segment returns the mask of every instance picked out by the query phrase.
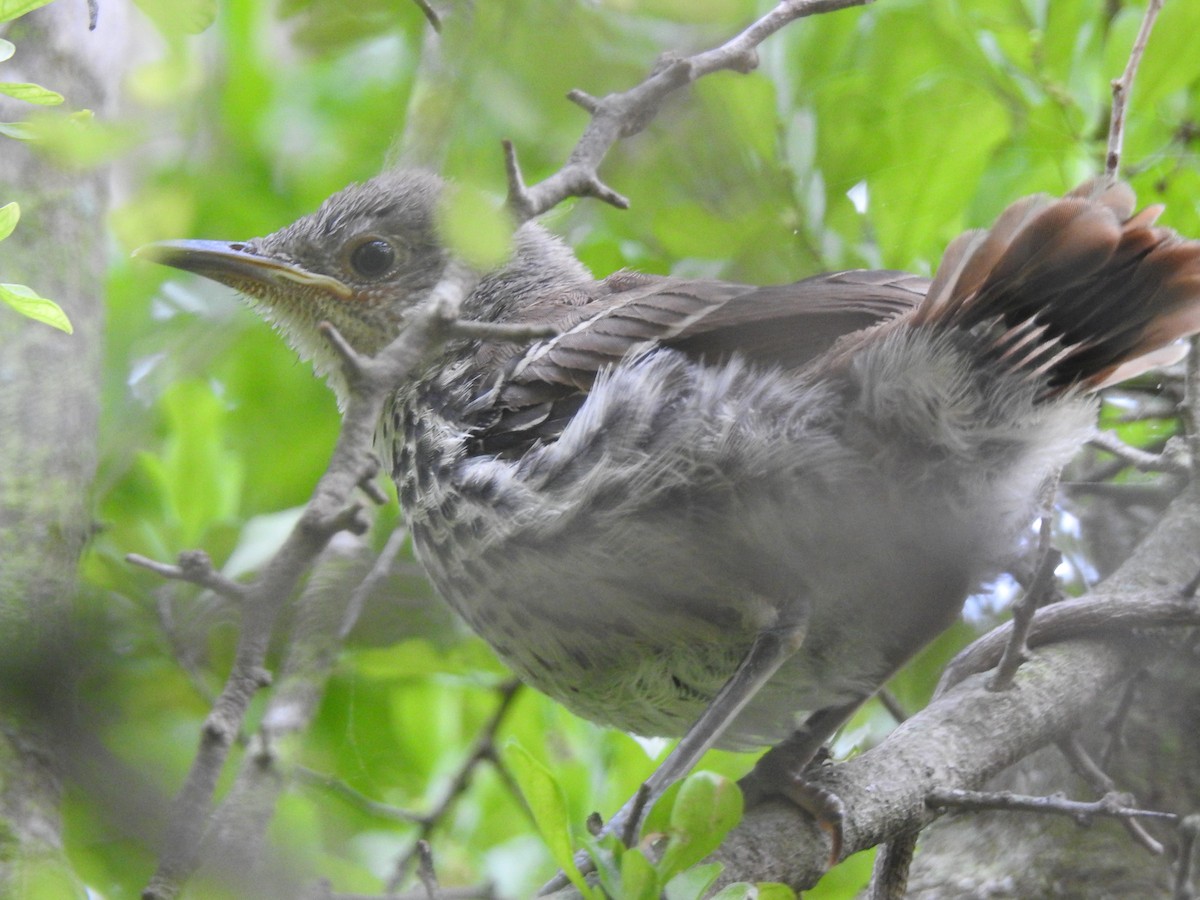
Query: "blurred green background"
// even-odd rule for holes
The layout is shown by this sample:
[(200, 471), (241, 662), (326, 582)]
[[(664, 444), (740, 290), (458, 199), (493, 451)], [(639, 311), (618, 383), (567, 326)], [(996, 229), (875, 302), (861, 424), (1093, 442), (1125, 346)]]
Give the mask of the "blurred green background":
[[(483, 4), (447, 24), (443, 61), (434, 68), (425, 53), (428, 23), (412, 0), (172, 0), (142, 0), (132, 24), (136, 63), (127, 75), (121, 114), (98, 118), (84, 141), (50, 142), (73, 166), (113, 161), (119, 202), (112, 216), (101, 470), (96, 493), (97, 535), (84, 562), (90, 612), (102, 622), (104, 664), (89, 688), (106, 744), (169, 794), (177, 788), (195, 751), (200, 725), (229, 665), (236, 618), (216, 600), (126, 565), (126, 552), (169, 561), (181, 550), (203, 546), (217, 562), (259, 559), (279, 537), (279, 514), (303, 504), (329, 457), (339, 420), (331, 394), (228, 290), (128, 258), (145, 241), (185, 237), (242, 239), (270, 232), (310, 210), (335, 189), (377, 173), (406, 126), (444, 150), (444, 171), (499, 197), (505, 191), (501, 138), (512, 139), (531, 183), (563, 163), (587, 118), (563, 96), (573, 87), (599, 95), (635, 84), (663, 51), (692, 52), (722, 42), (770, 6), (748, 0), (517, 0)], [(1011, 199), (1035, 191), (1062, 192), (1101, 169), (1112, 79), (1121, 73), (1141, 15), (1141, 5), (1089, 0), (882, 0), (874, 5), (794, 23), (761, 47), (761, 65), (752, 75), (718, 74), (673, 97), (646, 131), (614, 148), (601, 172), (633, 205), (625, 212), (591, 201), (570, 202), (546, 218), (599, 277), (621, 268), (767, 283), (848, 267), (879, 266), (931, 272), (945, 244), (964, 228), (988, 224)], [(334, 672), (312, 730), (288, 745), (286, 758), (390, 806), (421, 810), (434, 804), (497, 703), (503, 668), (430, 595), (409, 555), (407, 566), (367, 608)], [(1200, 168), (1197, 157), (1200, 3), (1174, 2), (1163, 12), (1133, 95), (1124, 167), (1144, 203), (1167, 203), (1166, 224), (1200, 236)], [(377, 892), (416, 831), (327, 789), (298, 782), (286, 790), (271, 836), (285, 859), (340, 891)], [(516, 741), (557, 775), (576, 825), (592, 810), (612, 812), (652, 769), (660, 746), (594, 727), (524, 690), (500, 730), (499, 743)], [(442, 885), (496, 884), (503, 896), (526, 896), (555, 869), (551, 857), (505, 780), (486, 764), (431, 839)], [(135, 897), (154, 867), (149, 850), (114, 835), (87, 795), (70, 796), (65, 834), (71, 860), (97, 897)], [(941, 665), (981, 624), (978, 620), (945, 636), (897, 680), (896, 693), (910, 710), (927, 700)], [(837, 748), (845, 754), (879, 739), (892, 720), (873, 705), (856, 718)], [(808, 897), (850, 897), (865, 883), (870, 860), (853, 858)], [(704, 768), (739, 775), (753, 758), (715, 753)], [(384, 510), (370, 539), (379, 547), (398, 514)]]

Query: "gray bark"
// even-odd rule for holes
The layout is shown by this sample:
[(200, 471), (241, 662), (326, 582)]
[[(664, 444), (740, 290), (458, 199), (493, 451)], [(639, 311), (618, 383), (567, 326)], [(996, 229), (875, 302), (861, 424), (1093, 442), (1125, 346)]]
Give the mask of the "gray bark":
[[(0, 245), (0, 281), (26, 284), (60, 304), (73, 322), (74, 335), (66, 335), (0, 306), (0, 666), (0, 895), (11, 896), (21, 859), (53, 857), (61, 848), (58, 805), (60, 785), (54, 744), (42, 716), (56, 673), (53, 650), (63, 637), (75, 588), (77, 562), (91, 529), (89, 487), (95, 471), (99, 397), (107, 176), (105, 170), (66, 171), (20, 142), (0, 136), (0, 203), (17, 200), (23, 214), (14, 234)], [(118, 22), (89, 33), (85, 5), (59, 3), (8, 24), (2, 34), (18, 48), (3, 73), (6, 81), (31, 81), (64, 93), (71, 109), (89, 108), (103, 116), (116, 70)], [(15, 121), (29, 117), (32, 106), (0, 101), (0, 120)]]
[[(1125, 629), (1040, 646), (1009, 692), (988, 692), (980, 675), (968, 679), (899, 727), (879, 746), (847, 762), (826, 767), (810, 780), (838, 795), (846, 805), (846, 850), (852, 853), (935, 821), (923, 798), (933, 789), (1008, 790), (1031, 794), (1064, 793), (1079, 800), (1097, 798), (1050, 748), (1034, 752), (1077, 732), (1091, 754), (1098, 758), (1105, 740), (1104, 723), (1115, 710), (1130, 676), (1148, 670), (1125, 728), (1125, 744), (1107, 770), (1120, 790), (1131, 792), (1141, 807), (1188, 814), (1200, 807), (1200, 762), (1195, 736), (1200, 725), (1200, 668), (1196, 657), (1194, 628)], [(1169, 897), (1177, 838), (1171, 829), (1152, 829), (1168, 850), (1164, 856), (1152, 856), (1109, 820), (1084, 830), (1063, 818), (1006, 813), (948, 815), (922, 833), (909, 886), (910, 896), (926, 898), (999, 897)], [(805, 814), (780, 803), (753, 809), (715, 856), (728, 865), (723, 879), (778, 880), (802, 889), (815, 883), (824, 871), (828, 840)], [(1188, 582), (1200, 566), (1200, 492), (1193, 486), (1173, 504), (1129, 559), (1089, 596), (1144, 608)], [(1178, 600), (1183, 620), (1194, 620), (1194, 603)]]

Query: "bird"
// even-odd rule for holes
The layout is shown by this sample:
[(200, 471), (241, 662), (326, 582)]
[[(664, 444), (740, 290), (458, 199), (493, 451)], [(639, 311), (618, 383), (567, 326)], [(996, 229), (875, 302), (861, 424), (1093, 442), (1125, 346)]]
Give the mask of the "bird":
[[(1200, 244), (1156, 224), (1161, 206), (1136, 211), (1136, 196), (1126, 183), (1099, 177), (1060, 197), (1037, 194), (1016, 201), (987, 229), (968, 231), (950, 243), (932, 279), (899, 271), (846, 270), (769, 287), (621, 271), (597, 280), (560, 239), (533, 221), (515, 229), (511, 257), (481, 274), (460, 308), (462, 320), (541, 328), (549, 335), (514, 343), (466, 336), (447, 340), (390, 399), (377, 428), (377, 449), (396, 485), (417, 555), (438, 592), (523, 680), (589, 720), (630, 733), (683, 738), (646, 784), (645, 795), (658, 796), (713, 746), (743, 750), (781, 744), (793, 752), (780, 777), (797, 781), (822, 746), (905, 662), (957, 619), (967, 596), (1011, 565), (1037, 514), (1041, 489), (1095, 432), (1099, 390), (1181, 357), (1179, 339), (1200, 331)], [(265, 237), (245, 241), (177, 240), (147, 245), (138, 255), (237, 288), (345, 402), (349, 387), (321, 325), (330, 322), (357, 353), (373, 357), (398, 336), (452, 261), (438, 212), (457, 187), (429, 170), (397, 169), (343, 189), (309, 215)], [(637, 815), (632, 799), (616, 818)]]

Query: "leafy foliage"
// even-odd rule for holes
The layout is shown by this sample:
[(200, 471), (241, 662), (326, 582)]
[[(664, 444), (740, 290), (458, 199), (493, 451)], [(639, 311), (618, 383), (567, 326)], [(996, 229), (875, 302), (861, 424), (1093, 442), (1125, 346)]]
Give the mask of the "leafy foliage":
[[(71, 334), (72, 328), (68, 318), (61, 308), (51, 300), (39, 296), (32, 288), (20, 284), (0, 283), (0, 299), (21, 314)], [(15, 201), (0, 207), (0, 242), (10, 236), (15, 228), (19, 219), (19, 206)]]
[[(662, 50), (706, 47), (738, 31), (760, 6), (748, 0), (565, 3), (537, 0), (477, 4), (473, 18), (448, 21), (442, 78), (421, 67), (427, 21), (409, 0), (145, 3), (162, 35), (158, 54), (130, 75), (131, 109), (98, 125), (112, 140), (76, 164), (117, 156), (133, 191), (113, 216), (99, 533), (84, 567), (112, 665), (94, 673), (88, 698), (104, 714), (104, 744), (169, 794), (177, 788), (198, 740), (209, 693), (228, 669), (234, 616), (219, 601), (197, 590), (168, 585), (123, 563), (129, 551), (165, 560), (200, 545), (219, 563), (256, 558), (278, 538), (272, 517), (302, 504), (329, 456), (338, 416), (329, 394), (274, 336), (223, 289), (130, 261), (128, 251), (147, 240), (189, 236), (240, 239), (267, 233), (310, 210), (329, 193), (382, 168), (394, 135), (407, 121), (445, 134), (445, 169), (463, 184), (466, 201), (447, 215), (468, 224), (505, 187), (500, 139), (513, 139), (530, 182), (561, 165), (585, 120), (562, 96), (576, 86), (598, 95), (638, 81)], [(947, 241), (964, 228), (985, 223), (1021, 193), (1064, 190), (1101, 168), (1110, 79), (1122, 68), (1141, 8), (1076, 0), (998, 4), (982, 0), (883, 0), (871, 7), (798, 22), (766, 43), (757, 72), (712, 77), (672, 102), (646, 132), (617, 147), (605, 166), (606, 179), (634, 202), (628, 213), (582, 201), (548, 218), (598, 276), (622, 267), (770, 283), (861, 264), (931, 271)], [(348, 789), (338, 792), (299, 780), (286, 792), (271, 843), (301, 871), (346, 891), (377, 891), (415, 830), (360, 800), (421, 810), (434, 805), (495, 705), (502, 667), (429, 595), (409, 554), (407, 565), (369, 604), (327, 688), (317, 719), (294, 752), (295, 763)], [(567, 837), (591, 810), (615, 810), (651, 770), (662, 746), (592, 727), (528, 690), (518, 696), (499, 733), (506, 770), (484, 765), (431, 840), (442, 884), (494, 882), (505, 896), (527, 896), (585, 837)], [(1200, 3), (1168, 3), (1137, 86), (1125, 146), (1143, 202), (1166, 202), (1171, 226), (1200, 235), (1200, 168), (1195, 164), (1200, 62), (1187, 41), (1200, 30)], [(638, 850), (617, 852), (601, 871), (628, 896), (700, 897), (717, 873), (691, 867), (734, 817), (729, 782), (702, 774), (666, 800), (667, 851), (656, 864)], [(99, 896), (134, 897), (154, 866), (146, 847), (114, 837), (91, 797), (72, 796), (66, 814), (70, 858)], [(928, 697), (941, 663), (973, 630), (964, 624), (904, 672), (899, 691), (909, 705)], [(869, 860), (851, 859), (812, 896), (849, 897), (866, 881)], [(868, 707), (848, 729), (841, 751), (874, 742), (891, 723), (879, 707)], [(753, 763), (749, 756), (713, 752), (703, 767), (735, 779)], [(492, 255), (500, 231), (463, 229), (465, 245)], [(777, 897), (779, 888), (734, 886), (718, 895)], [(0, 22), (40, 4), (0, 0)], [(387, 511), (372, 538), (379, 546), (396, 516)]]
[[(68, 317), (55, 302), (39, 295), (33, 288), (20, 284), (2, 283), (0, 287), (0, 300), (20, 314), (68, 333), (73, 332)], [(62, 103), (64, 99), (61, 94), (36, 84), (24, 82), (0, 82), (0, 93), (19, 101), (44, 106), (54, 106)], [(0, 23), (10, 21), (45, 4), (49, 0), (0, 0)], [(0, 207), (0, 242), (10, 236), (19, 218), (19, 206), (15, 201)], [(18, 138), (29, 137), (21, 123), (0, 123), (0, 134)], [(15, 44), (0, 38), (0, 63), (10, 59), (16, 52)]]

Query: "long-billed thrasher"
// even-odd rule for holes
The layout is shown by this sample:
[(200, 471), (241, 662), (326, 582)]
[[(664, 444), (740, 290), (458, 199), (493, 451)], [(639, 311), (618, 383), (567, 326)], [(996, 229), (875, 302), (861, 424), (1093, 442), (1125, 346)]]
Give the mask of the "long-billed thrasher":
[[(557, 335), (522, 345), (462, 339), (447, 343), (418, 375), (397, 390), (377, 431), (421, 560), (440, 593), (523, 679), (588, 719), (643, 735), (687, 735), (647, 785), (652, 797), (683, 775), (710, 745), (748, 749), (789, 736), (794, 776), (859, 705), (957, 616), (968, 592), (1003, 569), (1035, 516), (1039, 490), (1093, 432), (1096, 408), (1090, 393), (1178, 356), (1171, 343), (1200, 329), (1200, 244), (1155, 226), (1157, 207), (1135, 214), (1131, 189), (1097, 182), (1060, 199), (1034, 195), (1012, 204), (989, 231), (967, 232), (950, 245), (933, 281), (895, 271), (846, 271), (770, 287), (621, 273), (597, 282), (563, 243), (533, 223), (519, 228), (511, 260), (484, 276), (462, 306), (463, 319), (551, 326)], [(338, 359), (317, 326), (328, 321), (362, 354), (374, 355), (400, 333), (410, 312), (436, 285), (450, 257), (438, 231), (438, 204), (450, 187), (428, 172), (396, 171), (334, 194), (318, 211), (264, 238), (244, 242), (178, 241), (150, 245), (142, 255), (237, 287), (340, 394), (346, 390)]]

